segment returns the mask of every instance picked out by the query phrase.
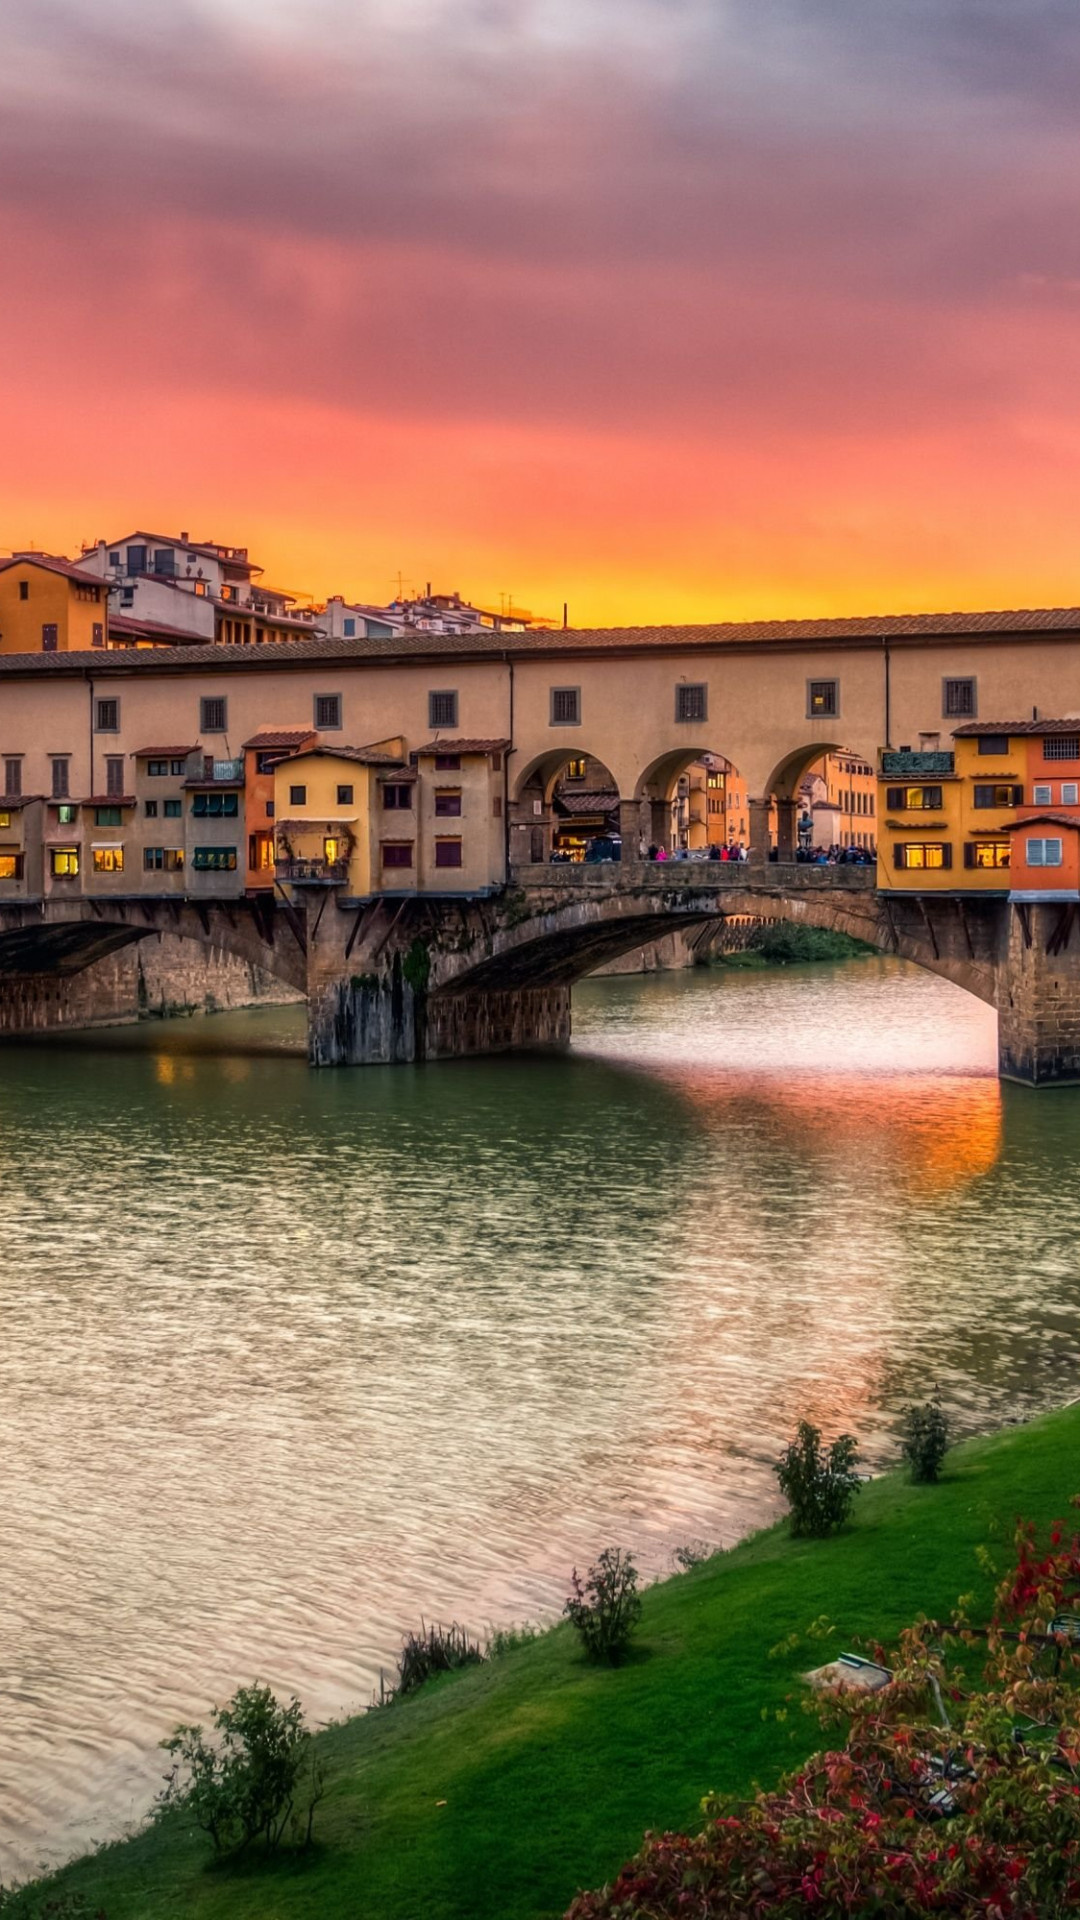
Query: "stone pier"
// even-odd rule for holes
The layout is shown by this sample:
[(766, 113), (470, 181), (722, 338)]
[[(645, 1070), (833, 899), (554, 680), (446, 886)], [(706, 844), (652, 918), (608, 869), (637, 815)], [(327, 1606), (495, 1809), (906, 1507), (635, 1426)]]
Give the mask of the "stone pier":
[(1002, 1077), (1035, 1086), (1080, 1084), (1080, 904), (1039, 902), (1012, 905), (998, 995), (999, 1069)]

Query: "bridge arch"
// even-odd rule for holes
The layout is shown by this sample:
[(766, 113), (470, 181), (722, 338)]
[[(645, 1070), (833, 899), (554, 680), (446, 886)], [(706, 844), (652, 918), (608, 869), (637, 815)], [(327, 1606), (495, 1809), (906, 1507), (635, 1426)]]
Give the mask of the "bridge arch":
[(266, 899), (198, 900), (176, 896), (14, 903), (0, 907), (0, 984), (19, 978), (71, 978), (123, 948), (160, 935), (170, 935), (255, 966), (297, 991), (307, 991), (307, 927), (305, 914), (289, 903)]

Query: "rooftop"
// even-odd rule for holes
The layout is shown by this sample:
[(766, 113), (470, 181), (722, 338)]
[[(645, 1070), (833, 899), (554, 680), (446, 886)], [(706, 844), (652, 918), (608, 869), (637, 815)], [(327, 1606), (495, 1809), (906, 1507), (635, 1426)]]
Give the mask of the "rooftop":
[(22, 551), (0, 561), (0, 572), (8, 570), (14, 566), (31, 564), (50, 572), (62, 575), (76, 583), (94, 587), (100, 590), (104, 586), (100, 576), (80, 568), (62, 557), (34, 551)]
[(313, 740), (310, 744), (302, 745), (282, 763), (290, 765), (298, 760), (313, 757), (326, 757), (334, 759), (342, 759), (373, 766), (401, 766), (401, 757), (378, 747), (354, 747)]
[(292, 728), (278, 728), (267, 726), (258, 730), (252, 737), (242, 743), (244, 749), (261, 751), (277, 748), (295, 748), (315, 739), (316, 731), (312, 726), (300, 726)]
[(414, 756), (478, 755), (507, 750), (511, 743), (507, 738), (483, 739), (449, 737), (441, 739), (437, 738), (414, 750)]
[(1063, 734), (1074, 735), (1080, 733), (1080, 715), (1056, 719), (1037, 719), (1021, 721), (982, 721), (966, 723), (953, 730), (953, 737), (958, 738), (988, 735), (1024, 735), (1033, 736)]
[[(530, 658), (645, 652), (709, 652), (735, 649), (880, 646), (884, 641), (913, 643), (943, 639), (976, 641), (1041, 634), (1080, 637), (1080, 608), (1047, 608), (1002, 611), (931, 613), (688, 625), (497, 632), (486, 629), (463, 633), (402, 632), (389, 639), (322, 635), (265, 642), (255, 648), (191, 643), (178, 650), (157, 649), (107, 654), (92, 651), (0, 655), (0, 674), (86, 673), (92, 665), (95, 673), (206, 671), (255, 672), (332, 661), (361, 664), (437, 659)], [(990, 732), (989, 722), (974, 722), (967, 731)]]

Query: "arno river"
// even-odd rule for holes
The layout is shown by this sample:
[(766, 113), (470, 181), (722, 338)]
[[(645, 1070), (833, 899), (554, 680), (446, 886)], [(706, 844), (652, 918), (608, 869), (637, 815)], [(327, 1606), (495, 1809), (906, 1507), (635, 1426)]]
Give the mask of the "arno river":
[(801, 1414), (860, 1435), (871, 1464), (890, 1456), (890, 1426), (903, 1399), (938, 1383), (963, 1428), (1073, 1396), (1080, 1345), (1080, 1093), (998, 1088), (992, 1015), (950, 986), (889, 961), (837, 967), (590, 983), (575, 994), (575, 1046), (567, 1057), (312, 1075), (302, 1060), (300, 1015), (275, 1011), (156, 1026), (0, 1053), (0, 1880), (115, 1832), (150, 1803), (163, 1733), (256, 1676), (300, 1695), (315, 1722), (365, 1702), (404, 1629), (423, 1615), (484, 1624), (553, 1616), (571, 1566), (611, 1541), (632, 1546), (651, 1575), (688, 1539), (728, 1542), (775, 1508), (769, 1463)]

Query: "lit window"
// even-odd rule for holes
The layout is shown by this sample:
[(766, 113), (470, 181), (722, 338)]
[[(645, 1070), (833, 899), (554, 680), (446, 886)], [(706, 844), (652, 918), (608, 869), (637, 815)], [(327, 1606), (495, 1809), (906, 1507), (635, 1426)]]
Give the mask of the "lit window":
[(1028, 865), (1034, 867), (1060, 867), (1063, 863), (1063, 841), (1059, 838), (1029, 838), (1026, 843)]
[(73, 878), (78, 876), (80, 859), (78, 847), (55, 847), (50, 850), (51, 875), (56, 878)]
[(978, 841), (965, 846), (965, 864), (972, 869), (1007, 869), (1010, 864), (1010, 844), (1008, 839)]
[(194, 869), (198, 871), (235, 871), (237, 864), (236, 847), (197, 847), (194, 851), (192, 863)]
[(935, 870), (951, 867), (952, 846), (947, 843), (902, 843), (895, 847), (895, 860), (898, 868), (913, 870)]
[(578, 757), (570, 760), (567, 764), (564, 775), (565, 779), (574, 781), (583, 780), (586, 776), (586, 758)]
[(23, 876), (24, 855), (20, 852), (5, 850), (0, 850), (0, 880), (21, 880)]
[(889, 808), (901, 811), (938, 810), (943, 806), (943, 790), (941, 786), (891, 787), (887, 789), (886, 801)]
[[(74, 824), (77, 816), (77, 809), (76, 805), (69, 803), (58, 805), (57, 812), (58, 824)], [(0, 816), (0, 825), (8, 824), (8, 816)]]
[[(975, 783), (973, 790), (973, 804), (975, 808), (1007, 808), (1022, 804), (1023, 800), (1023, 786), (1006, 783)], [(1046, 788), (1047, 800), (1042, 803), (1048, 804), (1050, 790)]]
[(98, 847), (92, 848), (93, 869), (95, 873), (121, 873), (124, 867), (124, 855), (122, 846), (115, 847)]

